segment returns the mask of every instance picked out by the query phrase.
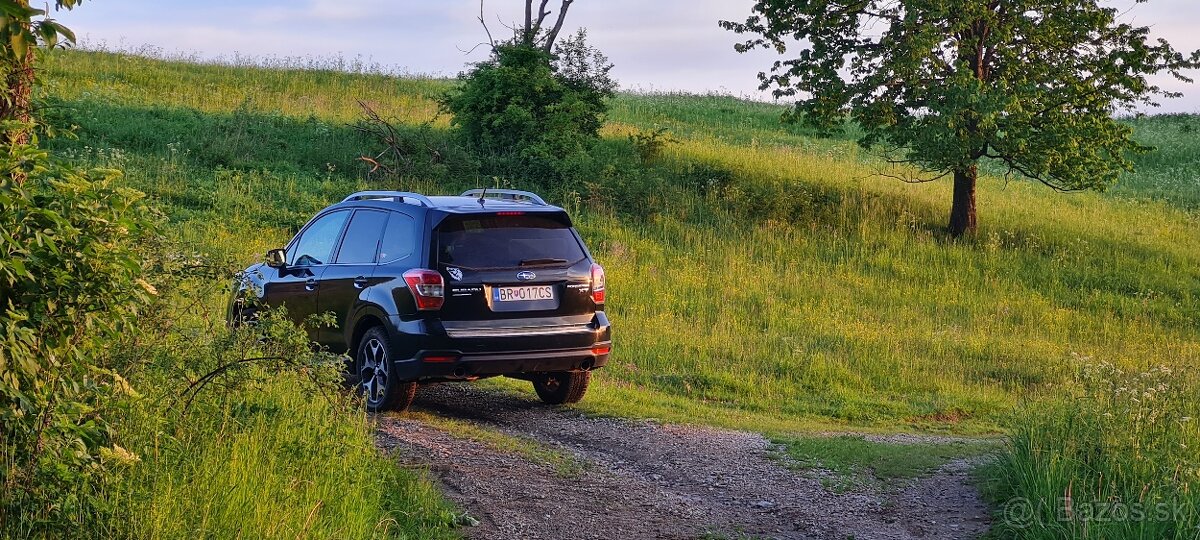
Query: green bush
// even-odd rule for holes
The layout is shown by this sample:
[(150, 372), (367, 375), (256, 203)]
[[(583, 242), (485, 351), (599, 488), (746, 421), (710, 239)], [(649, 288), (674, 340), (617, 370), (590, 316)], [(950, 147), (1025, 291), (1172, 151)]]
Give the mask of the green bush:
[(605, 59), (585, 44), (581, 34), (559, 47), (559, 56), (553, 56), (536, 47), (517, 44), (497, 45), (491, 59), (476, 64), (472, 70), (461, 76), (464, 84), (442, 97), (442, 108), (453, 115), (452, 122), (468, 145), (484, 156), (485, 173), (524, 178), (555, 179), (567, 176), (562, 169), (574, 167), (571, 162), (587, 151), (597, 139), (607, 107), (606, 100), (614, 94), (615, 85), (607, 75), (610, 65), (605, 64)]
[(105, 345), (108, 340), (127, 331), (157, 290), (142, 277), (145, 258), (138, 246), (154, 245), (157, 217), (138, 191), (114, 185), (120, 173), (109, 170), (85, 171), (53, 160), (35, 145), (6, 145), (0, 165), (8, 174), (0, 175), (0, 453), (0, 523), (10, 530), (23, 530), (25, 535), (65, 535), (74, 530), (70, 522), (102, 510), (92, 494), (96, 485), (106, 482), (106, 470), (134, 457), (112, 441), (107, 419), (110, 406), (135, 392), (113, 368)]

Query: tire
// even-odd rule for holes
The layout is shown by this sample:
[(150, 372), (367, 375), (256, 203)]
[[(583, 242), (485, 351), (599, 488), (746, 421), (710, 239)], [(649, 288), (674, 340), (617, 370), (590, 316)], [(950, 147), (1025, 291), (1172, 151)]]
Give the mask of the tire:
[(258, 317), (258, 302), (256, 298), (251, 297), (246, 289), (241, 289), (236, 293), (237, 297), (233, 302), (230, 308), (229, 319), (229, 327), (234, 329), (246, 326), (251, 326), (257, 323)]
[(369, 412), (397, 411), (402, 412), (410, 407), (415, 397), (417, 386), (416, 381), (400, 381), (392, 379), (391, 374), (393, 369), (391, 345), (385, 331), (380, 327), (373, 327), (366, 332), (360, 341), (355, 357), (356, 371), (358, 375), (357, 390), (363, 398), (366, 408)]
[(591, 377), (591, 371), (570, 371), (566, 372), (553, 372), (542, 374), (534, 379), (533, 384), (536, 393), (543, 402), (554, 405), (565, 404), (572, 404), (581, 401), (589, 385)]

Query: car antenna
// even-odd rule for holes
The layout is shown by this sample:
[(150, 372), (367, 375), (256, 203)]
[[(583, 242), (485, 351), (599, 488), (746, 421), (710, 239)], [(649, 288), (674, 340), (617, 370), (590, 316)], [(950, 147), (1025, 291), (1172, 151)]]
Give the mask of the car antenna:
[(479, 198), (478, 201), (481, 206), (485, 206), (485, 197), (487, 193), (487, 189), (485, 186), (482, 190)]

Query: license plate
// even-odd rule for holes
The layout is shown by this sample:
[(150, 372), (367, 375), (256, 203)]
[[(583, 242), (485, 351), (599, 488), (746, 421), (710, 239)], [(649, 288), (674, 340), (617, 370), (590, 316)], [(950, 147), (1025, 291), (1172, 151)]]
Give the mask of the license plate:
[(493, 300), (499, 302), (528, 301), (554, 300), (553, 286), (525, 286), (523, 287), (493, 287)]

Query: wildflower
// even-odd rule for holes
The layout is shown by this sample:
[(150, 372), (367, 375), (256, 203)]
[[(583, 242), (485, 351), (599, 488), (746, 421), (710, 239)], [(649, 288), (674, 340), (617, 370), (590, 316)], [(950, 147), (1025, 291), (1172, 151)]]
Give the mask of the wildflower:
[(102, 461), (121, 466), (127, 466), (135, 464), (141, 461), (139, 456), (114, 443), (111, 448), (103, 447), (99, 450)]

